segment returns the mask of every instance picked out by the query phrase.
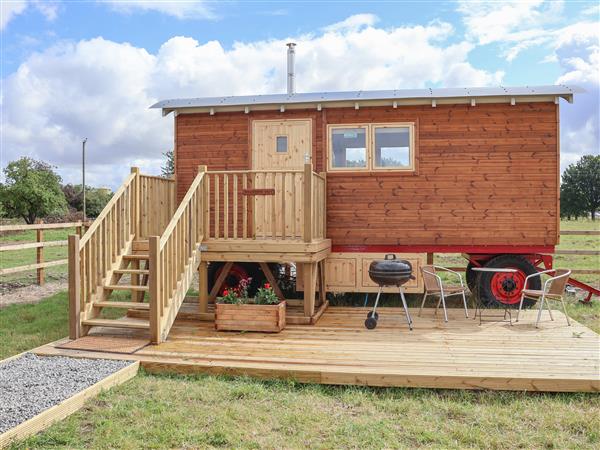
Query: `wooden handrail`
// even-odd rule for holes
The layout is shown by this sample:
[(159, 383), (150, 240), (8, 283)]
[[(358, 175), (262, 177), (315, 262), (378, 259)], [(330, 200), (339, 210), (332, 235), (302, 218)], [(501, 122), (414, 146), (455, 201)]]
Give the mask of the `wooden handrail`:
[(206, 172), (200, 172), (196, 177), (190, 186), (187, 193), (181, 201), (178, 208), (173, 215), (171, 220), (165, 229), (160, 239), (160, 243), (159, 250), (163, 249), (166, 242), (176, 226), (189, 203), (192, 197), (195, 193), (197, 188), (204, 178)]
[(131, 173), (126, 179), (119, 189), (115, 192), (113, 196), (106, 205), (103, 209), (99, 216), (93, 222), (79, 242), (79, 246), (81, 247), (85, 245), (96, 231), (102, 222), (117, 202), (122, 196), (131, 183), (136, 177), (136, 173)]
[(197, 174), (161, 236), (149, 236), (149, 283), (150, 305), (150, 334), (152, 343), (158, 343), (165, 339), (189, 288), (200, 260), (198, 247), (204, 236), (206, 201), (205, 178), (206, 166), (200, 166)]

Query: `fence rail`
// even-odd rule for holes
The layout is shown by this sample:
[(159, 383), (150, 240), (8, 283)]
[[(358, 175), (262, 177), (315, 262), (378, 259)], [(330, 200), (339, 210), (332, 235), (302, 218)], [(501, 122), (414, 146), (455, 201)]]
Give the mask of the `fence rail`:
[(7, 275), (32, 270), (37, 270), (37, 284), (42, 285), (45, 283), (45, 268), (68, 264), (68, 259), (64, 259), (45, 261), (44, 256), (44, 248), (67, 246), (68, 240), (44, 241), (44, 230), (75, 228), (78, 235), (81, 237), (84, 227), (90, 223), (78, 222), (69, 222), (67, 223), (58, 223), (46, 224), (42, 223), (27, 225), (4, 225), (0, 226), (0, 233), (15, 231), (36, 231), (36, 242), (32, 242), (9, 244), (0, 246), (0, 252), (16, 251), (36, 248), (36, 262), (31, 264), (24, 265), (0, 269), (0, 275)]

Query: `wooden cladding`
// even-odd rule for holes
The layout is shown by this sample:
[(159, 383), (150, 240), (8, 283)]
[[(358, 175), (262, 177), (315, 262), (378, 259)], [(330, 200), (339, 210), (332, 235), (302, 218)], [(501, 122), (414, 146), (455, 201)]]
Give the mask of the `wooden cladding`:
[(325, 108), (321, 111), (297, 110), (283, 112), (220, 113), (213, 116), (205, 114), (181, 114), (176, 118), (178, 197), (182, 197), (193, 178), (195, 165), (206, 164), (209, 170), (249, 170), (251, 159), (251, 120), (312, 119), (312, 159), (317, 173), (327, 166), (327, 126), (357, 123), (414, 123), (414, 144), (418, 151), (412, 172), (332, 172), (328, 174), (326, 204), (327, 217), (326, 234), (337, 245), (556, 245), (558, 229), (558, 117), (555, 103), (537, 103), (457, 105), (383, 107)]

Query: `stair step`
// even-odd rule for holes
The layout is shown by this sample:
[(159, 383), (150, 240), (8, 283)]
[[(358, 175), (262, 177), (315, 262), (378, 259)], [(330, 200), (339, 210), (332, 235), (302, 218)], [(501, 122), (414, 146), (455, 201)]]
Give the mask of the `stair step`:
[(124, 255), (123, 258), (127, 260), (149, 260), (149, 255), (147, 254), (127, 254), (129, 255)]
[(93, 304), (96, 307), (101, 307), (106, 308), (104, 307), (120, 308), (142, 310), (149, 310), (149, 304), (140, 302), (124, 302), (100, 301)]
[(88, 319), (83, 321), (83, 324), (87, 326), (94, 326), (109, 327), (122, 328), (145, 329), (149, 329), (149, 321), (145, 320), (117, 319), (119, 320), (103, 319), (96, 318), (94, 319)]
[(107, 285), (103, 287), (106, 290), (126, 290), (139, 291), (143, 291), (145, 292), (149, 290), (149, 286), (135, 285)]
[(149, 270), (145, 269), (116, 269), (115, 268), (114, 273), (127, 274), (137, 274), (142, 275), (149, 274)]

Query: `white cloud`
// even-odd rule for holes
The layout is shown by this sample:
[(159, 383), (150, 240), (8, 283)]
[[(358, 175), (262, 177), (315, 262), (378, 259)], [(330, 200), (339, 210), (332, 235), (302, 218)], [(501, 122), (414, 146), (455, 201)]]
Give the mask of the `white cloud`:
[(217, 17), (205, 0), (188, 0), (184, 1), (156, 0), (99, 0), (100, 2), (110, 4), (113, 10), (118, 12), (130, 14), (138, 11), (145, 12), (152, 11), (161, 13), (175, 17), (179, 19), (213, 19)]
[(585, 95), (576, 95), (574, 105), (564, 105), (561, 110), (561, 124), (563, 130), (561, 136), (561, 165), (562, 169), (579, 159), (584, 154), (600, 154), (600, 115), (599, 111), (600, 91), (600, 36), (597, 23), (583, 22), (563, 28), (559, 34), (555, 43), (554, 53), (564, 72), (555, 83), (577, 85), (587, 90)]
[(325, 27), (324, 26), (324, 30), (330, 32), (351, 31), (355, 31), (361, 28), (368, 26), (372, 26), (380, 20), (376, 15), (372, 14), (357, 14), (349, 17), (344, 20)]
[[(173, 37), (164, 43), (155, 54), (125, 43), (116, 43), (100, 38), (59, 45), (32, 55), (12, 74), (4, 80), (2, 147), (4, 163), (25, 154), (59, 165), (66, 180), (78, 181), (79, 177), (81, 138), (88, 137), (89, 179), (93, 184), (118, 186), (134, 162), (158, 173), (164, 152), (172, 147), (172, 118), (162, 118), (159, 111), (147, 109), (154, 102), (163, 98), (285, 92), (285, 45), (291, 38), (233, 44), (228, 50), (217, 41), (200, 42), (188, 37)], [(346, 27), (316, 35), (293, 36), (297, 46), (297, 89), (303, 92), (354, 89), (380, 89), (422, 87), (430, 85), (455, 86), (500, 84), (503, 72), (492, 73), (473, 67), (467, 58), (474, 45), (466, 43), (446, 44), (454, 29), (447, 23), (436, 22), (428, 25), (386, 29)]]
[(36, 0), (30, 2), (39, 12), (43, 14), (48, 21), (52, 21), (57, 18), (60, 5), (60, 1)]
[(16, 16), (22, 13), (26, 9), (27, 5), (27, 0), (7, 0), (0, 2), (0, 31), (4, 30), (8, 23)]
[(463, 16), (463, 22), (466, 28), (466, 37), (480, 46), (499, 42), (504, 49), (503, 56), (509, 61), (514, 60), (520, 52), (531, 47), (548, 43), (554, 38), (555, 31), (547, 26), (557, 23), (561, 17), (564, 2), (539, 0), (525, 1), (501, 1), (497, 2), (485, 1), (474, 1), (460, 0), (458, 10)]

